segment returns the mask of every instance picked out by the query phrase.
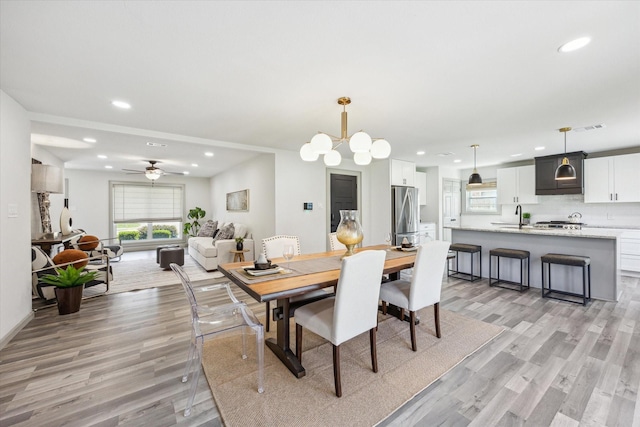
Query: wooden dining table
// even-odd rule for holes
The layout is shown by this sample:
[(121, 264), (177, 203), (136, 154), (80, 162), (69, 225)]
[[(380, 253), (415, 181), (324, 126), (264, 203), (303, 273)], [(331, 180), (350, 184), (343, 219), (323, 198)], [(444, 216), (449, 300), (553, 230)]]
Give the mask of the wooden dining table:
[[(291, 314), (295, 309), (295, 304), (290, 298), (337, 285), (340, 272), (340, 256), (345, 253), (344, 249), (333, 251), (301, 255), (296, 256), (287, 266), (293, 273), (280, 273), (267, 276), (257, 277), (249, 276), (243, 269), (247, 267), (252, 267), (253, 262), (240, 262), (223, 264), (218, 266), (218, 270), (258, 302), (277, 301), (274, 318), (277, 324), (276, 339), (270, 338), (265, 341), (267, 345), (274, 353), (296, 377), (300, 378), (305, 375), (305, 370), (290, 347), (290, 324)], [(398, 276), (401, 270), (413, 267), (415, 259), (415, 252), (404, 252), (396, 250), (387, 245), (379, 245), (360, 248), (354, 252), (359, 252), (367, 250), (385, 250), (387, 254), (383, 272), (393, 278)], [(308, 268), (309, 264), (315, 264), (315, 270), (310, 273)], [(281, 263), (285, 259), (280, 258), (271, 260), (275, 263)], [(325, 267), (318, 268), (318, 262)]]

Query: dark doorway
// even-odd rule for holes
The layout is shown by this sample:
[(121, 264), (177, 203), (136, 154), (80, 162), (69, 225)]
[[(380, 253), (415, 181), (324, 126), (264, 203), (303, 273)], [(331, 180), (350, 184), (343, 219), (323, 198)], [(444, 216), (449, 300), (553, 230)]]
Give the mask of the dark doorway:
[(340, 221), (340, 210), (353, 210), (358, 209), (357, 202), (357, 177), (352, 175), (330, 174), (330, 181), (331, 213), (331, 232), (335, 232)]

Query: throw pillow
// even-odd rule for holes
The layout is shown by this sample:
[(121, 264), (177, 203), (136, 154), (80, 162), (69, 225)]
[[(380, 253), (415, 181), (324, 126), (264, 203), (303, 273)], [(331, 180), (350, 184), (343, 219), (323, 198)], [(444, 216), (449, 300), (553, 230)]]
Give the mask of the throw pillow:
[(79, 240), (77, 245), (79, 249), (85, 251), (89, 251), (94, 249), (99, 245), (99, 241), (98, 237), (91, 235), (83, 235)]
[(198, 233), (197, 232), (197, 237), (213, 237), (215, 230), (217, 229), (218, 221), (208, 220), (200, 229)]
[(233, 223), (229, 223), (229, 224), (224, 225), (218, 232), (213, 240), (214, 245), (216, 241), (221, 240), (225, 240), (232, 239), (234, 235), (234, 231), (235, 232)]
[(241, 238), (246, 238), (248, 233), (248, 228), (247, 226), (243, 224), (235, 223), (234, 225), (235, 231), (234, 238), (243, 237)]
[[(88, 265), (88, 257), (86, 253), (81, 250), (73, 249), (66, 249), (54, 256), (53, 261), (56, 265), (70, 262), (78, 260), (84, 260), (73, 264), (76, 269)], [(66, 266), (63, 266), (62, 269), (66, 269)]]

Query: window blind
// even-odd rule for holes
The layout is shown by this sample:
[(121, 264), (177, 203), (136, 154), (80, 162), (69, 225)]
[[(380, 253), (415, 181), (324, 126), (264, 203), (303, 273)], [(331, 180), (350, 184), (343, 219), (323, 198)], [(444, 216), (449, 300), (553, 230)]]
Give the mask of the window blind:
[(136, 184), (114, 183), (112, 187), (113, 201), (113, 219), (114, 223), (134, 222), (183, 221), (183, 186), (157, 185), (152, 186)]

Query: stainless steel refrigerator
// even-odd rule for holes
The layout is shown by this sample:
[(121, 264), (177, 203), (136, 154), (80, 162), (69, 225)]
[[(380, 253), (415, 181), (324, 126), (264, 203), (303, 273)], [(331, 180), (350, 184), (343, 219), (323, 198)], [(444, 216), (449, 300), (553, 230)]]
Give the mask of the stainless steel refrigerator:
[(399, 246), (405, 237), (410, 242), (417, 245), (420, 241), (419, 219), (420, 209), (418, 195), (418, 189), (413, 187), (396, 186), (392, 186), (392, 243)]

